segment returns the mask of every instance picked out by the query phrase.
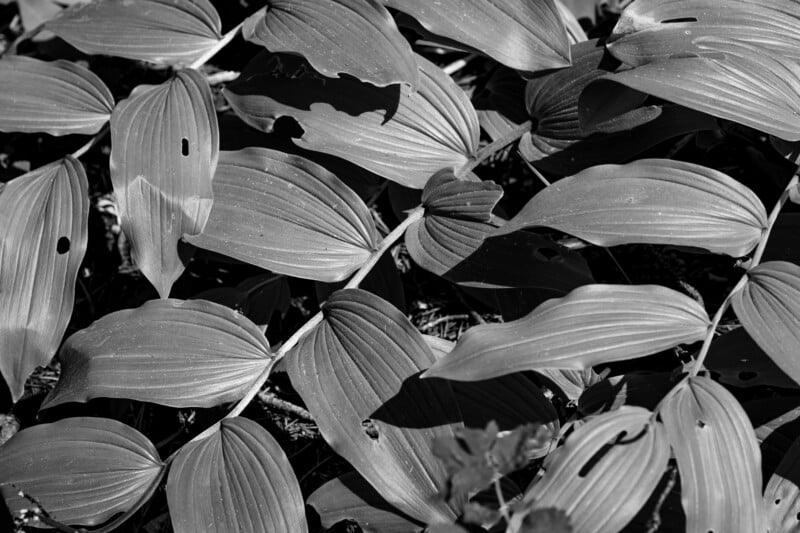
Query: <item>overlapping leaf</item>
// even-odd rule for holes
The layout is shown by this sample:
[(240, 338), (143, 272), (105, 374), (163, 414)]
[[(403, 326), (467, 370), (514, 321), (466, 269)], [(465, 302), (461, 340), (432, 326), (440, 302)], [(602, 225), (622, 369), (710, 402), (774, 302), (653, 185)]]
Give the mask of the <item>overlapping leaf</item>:
[(12, 497), (7, 501), (9, 508), (16, 512), (33, 507), (31, 502), (16, 493), (20, 490), (32, 497), (56, 520), (67, 524), (93, 526), (103, 523), (118, 513), (128, 511), (145, 503), (157, 488), (165, 468), (153, 444), (143, 435), (134, 429), (115, 420), (99, 418), (68, 418), (54, 423), (37, 425), (19, 432), (0, 448), (0, 484), (13, 486)]
[(87, 245), (89, 201), (86, 175), (79, 161), (68, 157), (60, 161), (35, 170), (9, 182), (0, 191), (0, 322), (0, 371), (7, 382), (14, 402), (22, 396), (26, 379), (37, 366), (47, 364), (55, 353), (72, 314), (76, 279)]
[(371, 294), (358, 289), (347, 289), (333, 294), (323, 306), (324, 320), (300, 341), (288, 357), (287, 368), (293, 384), (314, 416), (325, 439), (337, 453), (349, 461), (370, 484), (391, 504), (402, 512), (424, 523), (451, 521), (455, 512), (436, 496), (446, 477), (442, 464), (431, 453), (431, 442), (436, 436), (454, 436), (453, 427), (461, 422), (451, 389), (446, 382), (418, 380), (418, 374), (433, 362), (433, 356), (425, 341), (406, 317), (395, 308)]
[(785, 373), (795, 381), (800, 383), (800, 361), (797, 356), (800, 349), (800, 267), (784, 261), (771, 261), (759, 265), (747, 273), (749, 278), (746, 285), (734, 295), (732, 302), (735, 312), (749, 334), (756, 342)]
[(256, 325), (229, 308), (202, 300), (186, 301), (170, 299), (149, 301), (138, 309), (119, 311), (108, 315), (68, 338), (58, 354), (63, 369), (59, 382), (43, 404), (44, 408), (72, 401), (86, 401), (95, 397), (127, 398), (176, 407), (208, 407), (239, 399), (271, 362), (268, 343)]
[(753, 532), (765, 530), (764, 513), (761, 498), (762, 483), (760, 455), (753, 427), (735, 397), (720, 385), (705, 377), (691, 377), (661, 406), (660, 413), (680, 471), (682, 502), (686, 516), (688, 533), (706, 533), (710, 531), (732, 531)]
[(214, 202), (207, 225), (200, 235), (185, 238), (193, 245), (227, 255), (279, 273), (324, 281), (336, 281), (344, 279), (364, 263), (376, 248), (379, 238), (368, 209), (360, 198), (335, 176), (320, 166), (301, 157), (262, 148), (249, 148), (239, 151), (222, 153), (213, 184)]
[(55, 135), (96, 133), (109, 120), (114, 104), (114, 99), (106, 85), (92, 71), (67, 61), (44, 62), (30, 57), (7, 55), (0, 62), (0, 131), (43, 132)]
[(250, 125), (264, 131), (271, 131), (275, 120), (282, 116), (290, 116), (297, 120), (304, 130), (302, 137), (294, 141), (301, 147), (341, 157), (388, 179), (413, 188), (422, 188), (433, 173), (445, 167), (459, 168), (474, 157), (478, 143), (479, 128), (476, 113), (463, 90), (435, 65), (420, 56), (416, 57), (420, 70), (420, 81), (416, 92), (407, 95), (398, 85), (380, 88), (351, 79), (321, 79), (295, 58), (262, 54), (254, 59), (239, 79), (223, 92), (237, 114)]
[(800, 520), (798, 516), (800, 512), (800, 465), (800, 439), (796, 439), (778, 465), (776, 471), (770, 478), (764, 490), (764, 505), (766, 509), (769, 531), (788, 533), (795, 533), (800, 530)]
[(304, 56), (315, 70), (328, 77), (337, 77), (342, 72), (378, 86), (402, 83), (415, 87), (419, 79), (419, 72), (415, 57), (409, 44), (399, 31), (390, 13), (381, 3), (373, 0), (275, 0), (270, 2), (268, 8), (260, 11), (246, 20), (242, 30), (245, 39), (264, 46), (272, 52), (283, 52), (294, 53)]
[(79, 4), (62, 11), (58, 16), (46, 23), (44, 27), (85, 53), (110, 55), (168, 65), (189, 65), (215, 47), (221, 39), (221, 23), (218, 14), (209, 0), (104, 0)]
[(439, 377), (467, 381), (486, 379), (518, 371), (554, 368), (583, 369), (598, 364), (645, 356), (685, 343), (695, 342), (704, 338), (709, 324), (707, 313), (696, 301), (678, 292), (656, 285), (625, 286), (592, 284), (578, 288), (565, 297), (548, 300), (522, 319), (500, 324), (486, 324), (471, 328), (461, 337), (454, 350), (425, 373), (425, 377)]
[(185, 445), (176, 457), (170, 469), (166, 490), (172, 524), (176, 533), (225, 532), (257, 533), (262, 532), (289, 533), (304, 533), (308, 531), (302, 495), (296, 477), (282, 448), (262, 426), (248, 419), (239, 417), (224, 419), (215, 433), (205, 439)]
[(158, 86), (140, 85), (114, 109), (111, 122), (112, 151), (110, 160), (112, 181), (125, 234), (131, 241), (134, 261), (163, 297), (168, 297), (172, 285), (184, 270), (184, 265), (178, 253), (178, 240), (184, 235), (197, 235), (206, 224), (213, 201), (212, 180), (217, 165), (219, 146), (217, 121), (209, 85), (200, 74), (192, 70), (181, 70), (170, 80)]
[(498, 231), (503, 233), (536, 226), (551, 227), (604, 247), (630, 243), (670, 244), (699, 247), (737, 257), (745, 255), (757, 245), (767, 222), (767, 214), (759, 198), (748, 188), (721, 172), (694, 164), (669, 160), (646, 159), (623, 165), (601, 165), (590, 168), (574, 176), (563, 179), (542, 191), (529, 201), (518, 215)]

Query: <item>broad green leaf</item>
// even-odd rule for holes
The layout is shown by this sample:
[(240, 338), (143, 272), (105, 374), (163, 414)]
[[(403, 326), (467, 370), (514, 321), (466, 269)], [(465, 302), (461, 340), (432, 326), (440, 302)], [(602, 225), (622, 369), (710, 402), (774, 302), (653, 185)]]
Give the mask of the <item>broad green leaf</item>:
[(47, 62), (24, 56), (5, 55), (0, 62), (0, 131), (42, 132), (54, 135), (79, 134), (95, 134), (109, 119), (115, 102), (107, 86), (94, 73), (74, 63), (62, 60)]
[(761, 264), (749, 271), (747, 284), (733, 296), (732, 303), (736, 314), (752, 338), (783, 371), (796, 382), (800, 383), (800, 360), (797, 355), (800, 348), (800, 267), (791, 263), (780, 261), (772, 261)]
[(435, 437), (454, 435), (454, 427), (460, 424), (460, 416), (450, 385), (443, 381), (425, 381), (418, 379), (419, 373), (433, 362), (434, 358), (428, 345), (407, 318), (394, 307), (368, 292), (358, 289), (349, 289), (335, 292), (322, 307), (324, 321), (303, 337), (288, 357), (287, 367), (292, 383), (313, 415), (323, 436), (335, 451), (353, 465), (364, 478), (392, 505), (404, 513), (424, 523), (450, 522), (456, 515), (437, 495), (446, 478), (444, 467), (432, 453), (431, 443)]
[(409, 44), (401, 34), (388, 10), (378, 0), (271, 0), (267, 9), (260, 10), (245, 21), (242, 32), (245, 39), (265, 47), (272, 52), (287, 52), (302, 55), (318, 73), (336, 78), (341, 72), (381, 87), (402, 82), (415, 88), (420, 77), (415, 57)]
[(561, 180), (540, 192), (526, 204), (522, 211), (497, 233), (506, 233), (525, 228), (544, 226), (568, 233), (597, 245), (606, 247), (631, 243), (647, 243), (692, 246), (737, 257), (747, 254), (757, 245), (767, 224), (766, 210), (760, 200), (750, 189), (723, 173), (695, 164), (663, 159), (643, 159), (624, 165), (603, 165), (592, 167), (576, 175)]
[(800, 512), (800, 455), (800, 439), (796, 439), (778, 465), (776, 470), (770, 478), (764, 490), (763, 504), (766, 510), (769, 530), (770, 532), (793, 533), (800, 531), (800, 520), (798, 516)]
[(238, 313), (226, 307), (202, 300), (187, 301), (168, 299), (148, 301), (138, 309), (120, 311), (107, 315), (67, 339), (58, 355), (63, 369), (58, 384), (41, 406), (45, 408), (72, 401), (84, 402), (97, 397), (134, 399), (175, 407), (210, 407), (226, 402), (237, 400), (273, 362), (267, 341), (257, 326)]
[[(56, 520), (66, 524), (92, 526), (102, 524), (117, 514), (137, 508), (146, 502), (156, 490), (164, 472), (165, 465), (161, 461), (153, 444), (143, 435), (131, 427), (112, 419), (77, 417), (31, 427), (19, 432), (0, 448), (0, 483), (13, 486), (12, 497), (6, 501), (13, 512), (33, 506), (29, 500), (18, 496), (17, 489), (32, 497)], [(33, 523), (41, 528), (45, 524)]]
[(276, 533), (304, 533), (308, 531), (302, 495), (296, 477), (282, 448), (262, 426), (248, 419), (238, 417), (223, 419), (217, 431), (205, 439), (185, 445), (179, 452), (170, 468), (166, 489), (172, 525), (176, 533), (225, 532), (253, 533), (267, 532)]
[(383, 0), (386, 6), (403, 12), (413, 17), (428, 31), (469, 46), (514, 69), (531, 72), (568, 66), (570, 62), (569, 41), (558, 9), (552, 0), (543, 0), (520, 2), (515, 0), (445, 0), (434, 2), (426, 0)]
[(0, 371), (7, 382), (14, 402), (22, 396), (26, 379), (37, 366), (47, 364), (56, 352), (72, 314), (76, 279), (87, 245), (89, 202), (88, 184), (83, 167), (78, 160), (68, 157), (43, 167), (10, 181), (0, 191), (0, 327)]
[(592, 284), (575, 289), (565, 297), (548, 300), (521, 319), (506, 323), (481, 325), (471, 328), (460, 338), (453, 351), (434, 365), (425, 373), (425, 377), (439, 377), (464, 381), (476, 381), (525, 370), (552, 369), (570, 369), (581, 370), (599, 364), (642, 357), (685, 343), (695, 342), (704, 338), (710, 322), (704, 309), (694, 299), (667, 288), (655, 285), (641, 285), (637, 286)]
[(720, 382), (729, 385), (742, 388), (767, 385), (771, 387), (792, 388), (798, 388), (798, 384), (788, 376), (776, 365), (747, 332), (745, 328), (738, 328), (714, 339), (704, 363), (705, 367), (713, 372)]
[(305, 131), (295, 142), (299, 147), (341, 157), (390, 180), (412, 188), (422, 188), (433, 173), (445, 167), (460, 168), (475, 156), (479, 138), (479, 127), (476, 114), (465, 92), (439, 68), (421, 56), (416, 56), (421, 76), (416, 92), (407, 95), (400, 85), (380, 88), (351, 79), (322, 79), (296, 58), (261, 54), (254, 59), (239, 79), (222, 91), (234, 110), (246, 123), (263, 131), (272, 131), (275, 120), (282, 116), (292, 116)]
[[(574, 533), (615, 533), (623, 528), (646, 502), (666, 469), (670, 453), (663, 426), (654, 420), (652, 411), (638, 407), (624, 406), (615, 411), (598, 416), (575, 430), (561, 447), (548, 458), (546, 474), (525, 494), (524, 500), (531, 510), (554, 508), (563, 510), (569, 517)], [(512, 520), (512, 526), (522, 518), (518, 512)]]
[(678, 390), (666, 399), (659, 411), (680, 472), (682, 501), (687, 520), (687, 533), (728, 532), (751, 532), (764, 531), (764, 511), (761, 498), (762, 483), (760, 454), (753, 427), (735, 397), (720, 385), (705, 377), (691, 377), (679, 386)]
[[(570, 44), (574, 44), (588, 40), (587, 36), (578, 19), (578, 14), (573, 12), (574, 2), (568, 2), (566, 3), (561, 0), (553, 0), (558, 10), (567, 32)], [(589, 3), (583, 2), (591, 11), (591, 18), (594, 19), (594, 2)], [(568, 7), (567, 3), (573, 4)]]
[(235, 152), (222, 152), (213, 184), (214, 204), (203, 233), (185, 239), (197, 247), (211, 250), (282, 274), (324, 281), (338, 281), (346, 278), (368, 260), (373, 250), (377, 248), (379, 237), (367, 208), (361, 199), (334, 175), (322, 167), (301, 157), (254, 146)]
[(45, 27), (78, 49), (88, 54), (104, 54), (166, 65), (187, 66), (214, 48), (221, 39), (221, 23), (218, 14), (209, 0), (98, 0), (80, 4), (64, 10), (58, 16), (46, 23)]
[(110, 159), (112, 181), (124, 232), (131, 241), (133, 258), (136, 264), (155, 287), (162, 298), (167, 298), (174, 282), (184, 270), (184, 264), (178, 253), (178, 241), (184, 235), (195, 235), (201, 232), (207, 221), (213, 203), (212, 180), (217, 165), (219, 140), (217, 122), (211, 91), (205, 79), (194, 70), (181, 70), (171, 79), (158, 86), (140, 85), (114, 109), (111, 121), (112, 149)]

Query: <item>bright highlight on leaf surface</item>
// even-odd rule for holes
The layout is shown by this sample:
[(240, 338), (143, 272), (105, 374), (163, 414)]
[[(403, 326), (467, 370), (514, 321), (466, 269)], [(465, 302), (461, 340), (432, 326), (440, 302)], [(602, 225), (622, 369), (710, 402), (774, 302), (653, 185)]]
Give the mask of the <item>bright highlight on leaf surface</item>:
[(218, 252), (272, 271), (298, 277), (329, 282), (343, 280), (365, 263), (378, 245), (379, 236), (365, 203), (338, 178), (319, 165), (301, 157), (256, 147), (234, 152), (222, 152), (213, 184), (214, 202), (207, 225), (200, 235), (185, 238), (193, 245)]
[[(115, 515), (138, 507), (147, 501), (157, 488), (165, 469), (153, 444), (143, 435), (131, 427), (112, 419), (79, 417), (65, 419), (54, 423), (37, 425), (19, 432), (0, 448), (0, 480), (34, 498), (57, 521), (71, 525), (94, 526), (104, 523)], [(15, 491), (9, 491), (12, 496), (7, 501), (10, 509), (15, 512), (33, 507), (30, 501), (17, 495)]]
[(132, 244), (132, 254), (136, 264), (155, 287), (162, 298), (168, 297), (172, 285), (184, 270), (184, 265), (178, 253), (178, 241), (184, 235), (195, 235), (201, 232), (206, 223), (213, 202), (212, 179), (217, 165), (219, 146), (217, 119), (209, 86), (203, 77), (193, 70), (181, 70), (171, 79), (158, 86), (140, 85), (114, 109), (111, 122), (112, 151), (110, 161), (112, 181), (122, 221), (122, 228)]
[(209, 407), (239, 399), (265, 369), (270, 366), (272, 359), (267, 341), (257, 326), (241, 315), (226, 307), (202, 300), (185, 301), (169, 299), (149, 301), (139, 308), (109, 314), (68, 338), (58, 354), (63, 369), (59, 382), (43, 404), (45, 408), (72, 401), (84, 402), (99, 397), (135, 399), (174, 407)]
[(652, 354), (685, 343), (695, 342), (705, 337), (710, 321), (704, 309), (694, 299), (667, 288), (655, 285), (630, 286), (594, 284), (580, 287), (564, 297), (546, 301), (525, 317), (508, 323), (479, 325), (468, 330), (460, 339), (451, 353), (438, 361), (425, 373), (424, 377), (438, 377), (463, 381), (473, 381), (491, 378), (519, 371), (556, 368), (581, 370), (597, 364), (630, 359)]
[(89, 208), (88, 185), (82, 164), (70, 156), (60, 161), (47, 165), (8, 182), (0, 191), (0, 349), (0, 371), (7, 382), (14, 402), (22, 396), (26, 379), (37, 366), (47, 364), (55, 353), (72, 314), (76, 279), (87, 245), (87, 229)]
[(53, 135), (80, 134), (95, 134), (109, 120), (114, 104), (113, 97), (103, 81), (89, 70), (74, 63), (62, 60), (47, 62), (24, 56), (6, 55), (0, 61), (0, 131), (43, 132)]
[(282, 448), (263, 427), (248, 419), (237, 417), (224, 419), (215, 433), (204, 439), (184, 446), (171, 465), (166, 489), (172, 525), (176, 533), (218, 533), (226, 532), (255, 533), (265, 532), (284, 533), (304, 533), (308, 532), (302, 495), (295, 475)]

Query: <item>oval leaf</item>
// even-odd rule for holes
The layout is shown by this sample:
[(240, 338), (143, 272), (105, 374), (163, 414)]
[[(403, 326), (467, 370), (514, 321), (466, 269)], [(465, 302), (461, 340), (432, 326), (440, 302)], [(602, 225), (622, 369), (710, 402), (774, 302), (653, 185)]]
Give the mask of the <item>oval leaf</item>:
[[(101, 524), (117, 514), (137, 508), (148, 500), (157, 488), (165, 468), (151, 442), (143, 435), (131, 427), (112, 419), (79, 417), (65, 419), (54, 423), (37, 425), (19, 432), (0, 448), (0, 481), (34, 498), (57, 521), (68, 524), (91, 526)], [(13, 512), (33, 506), (29, 500), (21, 497), (14, 491), (6, 503)], [(41, 527), (46, 525), (33, 523)]]
[(756, 532), (765, 530), (764, 515), (761, 500), (762, 481), (760, 453), (752, 425), (735, 397), (720, 385), (705, 377), (691, 377), (680, 385), (680, 389), (666, 399), (659, 410), (680, 471), (682, 501), (687, 520), (687, 533), (728, 532)]
[(84, 169), (78, 160), (68, 157), (60, 161), (35, 170), (9, 182), (0, 191), (0, 322), (0, 371), (7, 382), (14, 402), (22, 396), (26, 379), (37, 366), (47, 364), (56, 352), (72, 314), (76, 279), (87, 245), (89, 203), (88, 184)]
[(56, 17), (46, 23), (45, 27), (78, 49), (88, 54), (102, 54), (147, 61), (159, 64), (184, 66), (189, 65), (214, 48), (222, 38), (220, 19), (213, 5), (207, 0), (103, 0), (79, 4), (64, 10)]
[(767, 511), (769, 532), (796, 533), (800, 530), (800, 520), (798, 516), (800, 512), (800, 455), (800, 439), (796, 439), (778, 465), (776, 471), (770, 478), (764, 491), (764, 505)]
[(133, 90), (130, 97), (119, 104), (112, 114), (111, 127), (112, 149), (110, 158), (111, 176), (124, 232), (131, 241), (133, 258), (137, 265), (156, 288), (162, 298), (168, 297), (172, 285), (184, 270), (184, 264), (178, 254), (177, 242), (184, 234), (195, 235), (201, 232), (207, 221), (213, 200), (212, 179), (217, 165), (219, 140), (217, 121), (210, 89), (204, 78), (194, 70), (181, 70), (170, 80), (158, 86), (140, 85)]
[(97, 133), (109, 119), (114, 105), (114, 99), (106, 85), (94, 73), (74, 63), (66, 61), (45, 62), (30, 57), (7, 55), (0, 61), (0, 132), (42, 132), (56, 135)]
[(58, 355), (63, 369), (59, 382), (43, 404), (44, 408), (72, 401), (84, 402), (96, 397), (123, 398), (151, 402), (174, 407), (209, 407), (239, 399), (253, 383), (272, 363), (267, 341), (256, 325), (229, 308), (202, 300), (185, 301), (170, 299), (149, 301), (138, 309), (119, 311), (105, 316), (67, 339)]
[(479, 325), (468, 330), (459, 340), (454, 350), (425, 373), (425, 377), (440, 377), (465, 381), (473, 381), (495, 377), (518, 371), (557, 368), (580, 370), (599, 364), (645, 356), (685, 343), (695, 342), (704, 338), (710, 322), (704, 309), (693, 299), (670, 289), (655, 285), (626, 286), (593, 284), (578, 288), (565, 297), (546, 301), (525, 317), (508, 323)]
[(308, 531), (302, 495), (294, 473), (282, 448), (262, 426), (248, 419), (238, 417), (223, 419), (217, 431), (205, 439), (187, 444), (177, 455), (170, 469), (166, 490), (172, 525), (176, 533), (225, 532), (256, 533), (263, 532), (286, 533), (304, 533)]
[(390, 304), (363, 290), (349, 289), (335, 292), (323, 306), (324, 320), (299, 342), (287, 361), (287, 368), (293, 384), (314, 416), (325, 439), (337, 453), (349, 461), (370, 484), (391, 504), (402, 512), (425, 523), (452, 521), (456, 515), (437, 495), (446, 478), (444, 467), (431, 451), (433, 438), (454, 435), (453, 427), (461, 422), (451, 389), (447, 383), (418, 380), (418, 374), (432, 363), (434, 358), (427, 344), (407, 318)]
[(234, 152), (222, 152), (213, 184), (214, 202), (207, 225), (200, 235), (185, 238), (193, 245), (227, 255), (278, 273), (323, 281), (338, 281), (346, 278), (361, 266), (376, 248), (379, 238), (368, 209), (360, 198), (335, 176), (320, 166), (301, 157), (256, 147)]
[(737, 257), (745, 255), (757, 245), (767, 224), (767, 214), (759, 198), (748, 188), (723, 173), (695, 164), (659, 159), (645, 159), (624, 165), (600, 165), (559, 181), (536, 195), (499, 233), (540, 226), (551, 227), (604, 247), (633, 243), (669, 244), (699, 247)]

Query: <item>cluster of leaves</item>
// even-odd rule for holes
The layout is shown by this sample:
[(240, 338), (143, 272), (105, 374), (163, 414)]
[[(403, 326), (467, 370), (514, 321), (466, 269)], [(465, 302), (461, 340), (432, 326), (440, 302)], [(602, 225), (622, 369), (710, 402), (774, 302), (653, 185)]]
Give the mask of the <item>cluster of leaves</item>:
[[(207, 0), (99, 0), (62, 9), (58, 2), (44, 2), (54, 15), (25, 37), (48, 31), (86, 55), (110, 55), (169, 68), (165, 82), (137, 86), (118, 101), (98, 74), (76, 62), (19, 55), (12, 46), (0, 60), (0, 131), (93, 136), (80, 150), (0, 185), (0, 370), (16, 402), (33, 370), (57, 356), (62, 374), (40, 410), (101, 398), (142, 401), (182, 410), (231, 405), (225, 414), (165, 457), (144, 433), (111, 417), (72, 416), (23, 428), (0, 447), (0, 487), (13, 516), (37, 527), (116, 529), (164, 488), (174, 531), (309, 531), (305, 503), (315, 508), (325, 528), (349, 518), (368, 531), (462, 531), (467, 527), (517, 533), (538, 531), (618, 532), (665, 503), (664, 477), (677, 465), (685, 530), (698, 533), (792, 531), (799, 527), (798, 433), (780, 429), (800, 416), (794, 404), (760, 425), (732, 391), (754, 384), (792, 389), (800, 382), (800, 276), (797, 215), (783, 208), (800, 201), (797, 168), (800, 133), (800, 4), (795, 0), (638, 0), (628, 3), (548, 0), (273, 0), (224, 34), (218, 10)], [(113, 203), (134, 264), (161, 297), (105, 316), (63, 340), (73, 310), (76, 281), (87, 247), (90, 185), (81, 159), (109, 133)], [(369, 275), (401, 238), (415, 265), (497, 306), (507, 321), (471, 327), (456, 343), (422, 334)], [(305, 499), (283, 448), (262, 425), (241, 414), (281, 366), (327, 442), (355, 471), (330, 480)], [(652, 284), (599, 282), (588, 261), (594, 250), (639, 243), (705, 257), (725, 256), (734, 275), (711, 316), (702, 293)], [(210, 252), (266, 270), (260, 278), (244, 280), (219, 303), (211, 292), (187, 300), (169, 297), (193, 256)], [(738, 137), (759, 142), (780, 165), (771, 182), (675, 158), (690, 143), (712, 149)], [(286, 277), (345, 284), (327, 296), (319, 311), (275, 348), (264, 334), (272, 312), (280, 307)], [(261, 48), (216, 101), (205, 65), (239, 34)], [(544, 185), (537, 193), (510, 199), (511, 219), (499, 203), (520, 179), (480, 180), (486, 161), (517, 156)], [(223, 110), (265, 134), (241, 149), (224, 151)], [(598, 374), (595, 369), (656, 354), (667, 372)], [(376, 213), (373, 201), (385, 193), (399, 221), (391, 231)], [(294, 120), (298, 131), (291, 144), (274, 138), (283, 116)], [(774, 434), (787, 441), (772, 450), (771, 471), (758, 445)], [(613, 16), (591, 27), (590, 40), (574, 13)], [(436, 63), (435, 50), (454, 50), (460, 60), (443, 68)], [(494, 502), (480, 503), (486, 484), (494, 488)], [(519, 297), (515, 312), (503, 312), (509, 297)], [(669, 158), (651, 157), (669, 140)], [(463, 87), (448, 74), (463, 68)], [(380, 275), (398, 277), (391, 263)], [(722, 324), (730, 306), (737, 320)]]

